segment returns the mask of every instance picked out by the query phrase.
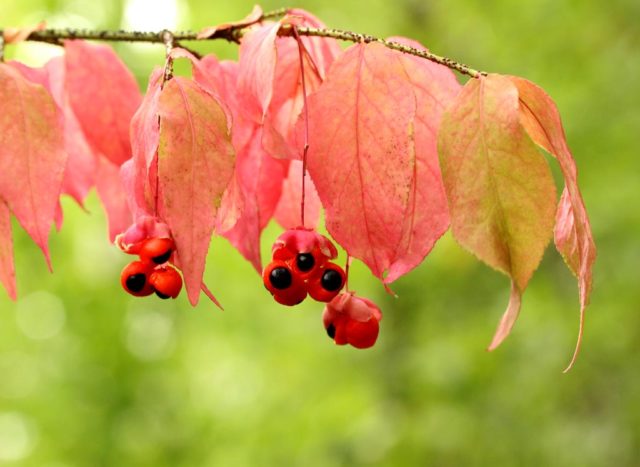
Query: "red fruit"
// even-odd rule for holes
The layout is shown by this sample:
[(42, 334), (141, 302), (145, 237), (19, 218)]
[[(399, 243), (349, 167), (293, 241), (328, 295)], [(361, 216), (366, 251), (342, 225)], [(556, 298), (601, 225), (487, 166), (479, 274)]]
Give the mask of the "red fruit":
[(298, 304), (306, 298), (307, 292), (305, 283), (300, 277), (290, 266), (287, 262), (277, 260), (271, 262), (263, 271), (263, 282), (265, 286), (279, 303), (290, 306)]
[(348, 343), (354, 347), (362, 349), (372, 347), (375, 343), (379, 333), (379, 322), (382, 318), (382, 313), (375, 303), (365, 298), (357, 297), (352, 293), (341, 293), (325, 306), (323, 314), (323, 324), (329, 336), (333, 338), (336, 344), (343, 345)]
[(153, 266), (139, 261), (133, 261), (126, 266), (122, 271), (121, 276), (121, 284), (125, 291), (132, 295), (140, 297), (151, 295), (154, 291), (149, 281), (149, 274), (153, 271)]
[(363, 322), (350, 319), (346, 325), (346, 338), (349, 344), (356, 348), (363, 349), (372, 347), (376, 342), (379, 332), (379, 322), (373, 317), (367, 321)]
[(331, 241), (326, 237), (313, 230), (300, 227), (295, 229), (289, 229), (279, 236), (274, 243), (272, 249), (272, 256), (274, 260), (293, 261), (299, 253), (311, 253), (314, 257), (316, 265), (320, 265), (326, 261), (337, 257), (337, 250)]
[(173, 267), (169, 265), (166, 266), (158, 267), (150, 274), (149, 281), (157, 296), (163, 299), (167, 299), (170, 297), (175, 299), (180, 293), (182, 286), (182, 279), (178, 271)]
[(328, 262), (321, 268), (309, 279), (308, 286), (309, 295), (315, 300), (323, 302), (328, 302), (338, 295), (345, 283), (345, 274), (341, 267), (333, 263)]
[(349, 320), (346, 316), (342, 315), (333, 318), (327, 319), (325, 323), (325, 329), (329, 337), (334, 340), (335, 344), (340, 345), (344, 345), (348, 343), (347, 334), (347, 324)]
[(158, 265), (168, 262), (174, 249), (174, 241), (170, 238), (150, 238), (143, 243), (138, 253), (141, 261)]
[(170, 237), (170, 230), (168, 226), (158, 220), (154, 216), (139, 216), (132, 225), (124, 232), (118, 235), (115, 240), (116, 245), (124, 252), (130, 254), (138, 254), (145, 241), (151, 238), (166, 238)]

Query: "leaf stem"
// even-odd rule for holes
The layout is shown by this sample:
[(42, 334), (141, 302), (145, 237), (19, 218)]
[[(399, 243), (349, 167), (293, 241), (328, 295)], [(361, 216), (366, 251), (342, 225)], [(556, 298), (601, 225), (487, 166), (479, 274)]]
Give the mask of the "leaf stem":
[[(413, 55), (440, 64), (465, 75), (475, 78), (486, 75), (486, 72), (480, 71), (447, 57), (437, 55), (426, 50), (419, 49), (393, 41), (389, 41), (369, 35), (343, 30), (328, 28), (295, 27), (295, 33), (293, 25), (283, 24), (279, 32), (279, 36), (306, 36), (323, 37), (358, 43), (368, 43), (375, 42), (380, 43), (389, 48), (406, 54)], [(61, 40), (68, 39), (80, 39), (119, 42), (133, 42), (164, 43), (165, 30), (158, 32), (94, 30), (65, 28), (67, 29), (49, 29), (32, 32), (26, 40), (42, 42), (60, 45)], [(208, 38), (198, 38), (198, 33), (194, 31), (188, 31), (172, 32), (174, 43), (188, 41), (216, 40), (220, 39), (238, 43), (248, 27), (243, 25), (220, 29)], [(281, 8), (263, 14), (259, 21), (285, 16), (290, 10), (286, 8)]]
[(302, 180), (301, 203), (301, 226), (305, 227), (305, 204), (306, 192), (305, 183), (306, 177), (307, 157), (309, 146), (309, 123), (308, 116), (307, 95), (304, 68), (304, 58), (303, 56), (305, 49), (301, 39), (297, 32), (297, 27), (293, 26), (292, 31), (297, 42), (299, 55), (301, 79), (302, 83), (303, 97), (304, 127), (304, 141), (302, 161)]

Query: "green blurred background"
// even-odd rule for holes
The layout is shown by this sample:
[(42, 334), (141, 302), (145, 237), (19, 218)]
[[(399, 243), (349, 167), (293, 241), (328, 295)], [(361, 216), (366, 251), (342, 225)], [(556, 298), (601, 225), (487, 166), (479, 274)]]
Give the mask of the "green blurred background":
[[(389, 297), (362, 266), (355, 266), (351, 286), (380, 304), (385, 314), (378, 346), (368, 351), (336, 346), (326, 337), (320, 319), (322, 306), (309, 300), (295, 310), (278, 306), (270, 299), (257, 274), (223, 239), (213, 241), (205, 279), (226, 307), (223, 313), (205, 300), (193, 310), (183, 296), (174, 301), (131, 298), (119, 288), (119, 271), (129, 259), (107, 243), (104, 217), (93, 193), (86, 213), (66, 199), (64, 230), (51, 238), (55, 274), (49, 275), (40, 253), (18, 226), (14, 226), (20, 300), (14, 303), (0, 292), (0, 465), (50, 467), (85, 466), (277, 466), (433, 465), (620, 466), (640, 465), (640, 356), (639, 218), (640, 187), (637, 142), (640, 126), (640, 27), (640, 3), (636, 0), (599, 2), (427, 0), (316, 1), (288, 5), (266, 0), (264, 9), (298, 5), (318, 15), (330, 26), (383, 36), (403, 35), (419, 40), (432, 50), (485, 70), (524, 76), (542, 85), (557, 102), (580, 170), (580, 180), (599, 251), (582, 355), (573, 371), (561, 374), (572, 353), (578, 322), (577, 284), (551, 246), (524, 297), (523, 311), (511, 337), (494, 353), (484, 352), (508, 298), (508, 279), (477, 262), (446, 235), (420, 268), (394, 284), (399, 299)], [(160, 0), (85, 1), (81, 0), (4, 0), (0, 5), (0, 26), (31, 25), (45, 18), (52, 27), (192, 29), (241, 18), (253, 7), (248, 1)], [(119, 45), (115, 47), (143, 85), (152, 67), (163, 62), (162, 45)], [(9, 47), (8, 55), (37, 65), (57, 50), (53, 46), (27, 44)], [(234, 46), (218, 43), (193, 47), (234, 58)], [(263, 236), (265, 252), (280, 228), (272, 225)]]

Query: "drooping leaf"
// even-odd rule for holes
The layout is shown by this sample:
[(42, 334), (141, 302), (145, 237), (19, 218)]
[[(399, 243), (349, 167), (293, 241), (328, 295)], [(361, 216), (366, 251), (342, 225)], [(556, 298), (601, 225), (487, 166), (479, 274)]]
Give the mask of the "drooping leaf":
[[(62, 193), (70, 195), (81, 207), (89, 191), (94, 186), (97, 167), (97, 156), (88, 143), (74, 113), (70, 106), (67, 96), (65, 82), (65, 69), (63, 57), (55, 57), (40, 68), (32, 68), (19, 62), (12, 61), (8, 63), (30, 81), (44, 86), (52, 96), (58, 108), (63, 120), (64, 144), (68, 157), (62, 184)], [(61, 222), (61, 215), (55, 219), (58, 229)]]
[(37, 24), (33, 26), (21, 28), (4, 28), (2, 32), (5, 45), (6, 44), (15, 44), (23, 41), (27, 39), (31, 33), (37, 31), (41, 31), (46, 29), (46, 22), (42, 21)]
[[(409, 199), (404, 218), (402, 236), (397, 248), (396, 259), (384, 281), (389, 284), (417, 266), (432, 249), (435, 243), (446, 231), (449, 225), (449, 213), (437, 154), (437, 135), (442, 115), (446, 107), (451, 104), (461, 88), (454, 75), (448, 68), (420, 58), (398, 53), (407, 78), (413, 86), (417, 106), (414, 124), (414, 134), (415, 154)], [(403, 38), (391, 38), (391, 40), (404, 43), (418, 49), (424, 49), (419, 43)]]
[(0, 195), (23, 227), (43, 252), (49, 265), (48, 237), (54, 218), (67, 158), (63, 145), (63, 139), (59, 115), (55, 103), (44, 87), (30, 82), (16, 70), (8, 65), (0, 63), (0, 100), (3, 106), (0, 115)]
[[(336, 40), (323, 37), (317, 37), (303, 36), (301, 39), (307, 54), (314, 64), (321, 80), (325, 79), (330, 67), (342, 50)], [(298, 8), (294, 8), (288, 11), (288, 16), (283, 19), (283, 23), (292, 23), (298, 26), (317, 28), (321, 29), (326, 28), (325, 24), (315, 16), (307, 11)], [(299, 17), (299, 21), (294, 20)]]
[(244, 198), (244, 208), (234, 227), (223, 234), (232, 244), (254, 267), (257, 271), (261, 271), (260, 239), (261, 233), (273, 216), (281, 194), (282, 184), (287, 168), (287, 162), (273, 159), (262, 150), (260, 143), (260, 129), (256, 125), (254, 136), (243, 146), (238, 149), (236, 171), (235, 175)]
[[(269, 110), (270, 114), (268, 125), (278, 132), (281, 138), (286, 139), (293, 130), (297, 116), (302, 107), (301, 96), (302, 90), (301, 86), (297, 44), (293, 38), (278, 38), (277, 33), (284, 24), (292, 24), (298, 26), (325, 27), (316, 17), (301, 9), (292, 9), (286, 17), (276, 23), (267, 23), (248, 32), (241, 40), (238, 85), (238, 90), (243, 100), (243, 106), (250, 117), (260, 123), (264, 121)], [(304, 48), (304, 59), (309, 68), (306, 79), (309, 92), (324, 78), (331, 64), (340, 51), (337, 41), (327, 38), (301, 37)], [(265, 137), (273, 138), (278, 136), (268, 132)], [(270, 141), (269, 146), (279, 142)]]
[(555, 245), (569, 268), (578, 279), (580, 303), (580, 321), (578, 337), (573, 357), (565, 372), (572, 367), (578, 355), (583, 334), (585, 309), (588, 304), (592, 285), (592, 271), (596, 256), (596, 250), (586, 209), (578, 185), (576, 164), (567, 144), (559, 113), (553, 100), (538, 86), (522, 78), (509, 77), (518, 89), (520, 102), (520, 115), (522, 124), (533, 141), (557, 159), (565, 180), (565, 186), (557, 209), (555, 231)]
[(111, 242), (114, 242), (117, 235), (127, 229), (133, 220), (133, 216), (129, 206), (125, 187), (120, 175), (120, 168), (102, 156), (98, 161), (98, 169), (96, 177), (96, 190), (107, 216), (109, 238)]
[(250, 13), (244, 18), (238, 21), (225, 23), (215, 26), (203, 28), (197, 35), (198, 39), (210, 38), (219, 32), (234, 28), (239, 28), (248, 26), (257, 22), (261, 19), (263, 12), (262, 8), (258, 5), (255, 5)]
[[(276, 42), (277, 52), (277, 63), (275, 74), (273, 95), (263, 122), (263, 146), (272, 157), (294, 159), (302, 156), (296, 152), (295, 137), (295, 126), (304, 104), (304, 99), (298, 43), (290, 38), (278, 38)], [(305, 85), (307, 94), (314, 92), (322, 82), (319, 71), (309, 54), (304, 51), (303, 60), (305, 72)]]
[[(304, 89), (302, 85), (299, 44), (292, 37), (281, 37), (276, 39), (276, 49), (277, 59), (273, 84), (273, 94), (263, 124), (263, 146), (273, 157), (294, 159), (303, 156), (296, 151), (295, 126), (304, 104)], [(304, 64), (305, 86), (307, 94), (313, 93), (325, 78), (331, 65), (340, 52), (340, 48), (335, 40), (323, 38), (301, 37), (302, 49), (302, 63)], [(324, 24), (316, 18), (303, 10), (293, 9), (290, 16), (283, 19), (284, 23), (295, 20), (296, 25), (324, 28)]]
[(269, 23), (249, 31), (242, 37), (239, 53), (239, 67), (237, 89), (243, 101), (243, 106), (247, 115), (258, 122), (262, 122), (271, 101), (273, 90), (274, 77), (277, 59), (275, 42), (281, 23)]
[[(379, 44), (354, 44), (336, 60), (322, 86), (309, 97), (309, 137), (308, 170), (325, 209), (327, 230), (352, 256), (363, 260), (379, 279), (406, 251), (398, 251), (404, 232), (404, 222), (409, 204), (416, 157), (415, 134), (416, 97), (399, 55)], [(298, 130), (303, 132), (304, 122), (302, 118), (298, 123)]]
[[(301, 226), (302, 171), (302, 161), (296, 160), (291, 160), (289, 166), (288, 174), (282, 185), (282, 193), (275, 212), (274, 216), (278, 223), (285, 229), (289, 229)], [(307, 175), (305, 182), (305, 218), (304, 227), (316, 230), (319, 220), (321, 205), (317, 192), (310, 177)]]
[(86, 139), (77, 118), (70, 105), (65, 84), (65, 66), (63, 57), (55, 57), (45, 65), (48, 75), (48, 88), (62, 113), (64, 120), (64, 139), (65, 149), (68, 155), (68, 160), (62, 184), (62, 192), (68, 194), (75, 199), (78, 204), (82, 206), (89, 191), (95, 184), (96, 174), (98, 167), (97, 155)]
[(158, 111), (161, 119), (158, 158), (160, 193), (163, 199), (161, 217), (170, 227), (175, 241), (190, 302), (195, 305), (198, 301), (209, 243), (215, 226), (216, 216), (220, 201), (233, 173), (234, 165), (234, 154), (225, 113), (216, 99), (196, 83), (186, 78), (176, 77), (165, 84), (160, 96)]
[(282, 183), (287, 169), (287, 162), (274, 160), (261, 148), (262, 131), (259, 125), (248, 117), (242, 108), (243, 102), (234, 87), (238, 74), (238, 63), (225, 61), (220, 62), (213, 56), (206, 56), (194, 70), (194, 76), (197, 81), (223, 99), (231, 113), (233, 122), (232, 141), (237, 156), (234, 177), (226, 192), (219, 214), (217, 229), (257, 270), (261, 272), (260, 239), (261, 233), (273, 215), (280, 196)]
[(152, 165), (156, 159), (159, 140), (159, 125), (158, 106), (161, 89), (163, 73), (163, 69), (157, 68), (151, 73), (147, 90), (140, 106), (131, 120), (130, 134), (132, 154), (131, 165), (127, 170), (131, 170), (131, 184), (129, 188), (131, 203), (134, 208), (133, 212), (135, 216), (154, 213), (156, 209), (156, 184), (155, 177), (150, 176), (151, 172), (156, 173)]
[(0, 199), (0, 280), (11, 299), (15, 300), (17, 296), (15, 274), (15, 268), (13, 254), (13, 241), (11, 224), (10, 211), (4, 200)]
[(118, 166), (131, 157), (129, 134), (130, 121), (141, 101), (141, 96), (134, 77), (111, 48), (104, 45), (91, 44), (80, 40), (65, 41), (66, 85), (70, 103), (88, 141), (95, 150), (105, 155), (110, 161)]
[(496, 348), (509, 333), (518, 315), (521, 296), (540, 260), (552, 234), (556, 197), (555, 185), (547, 162), (522, 127), (519, 116), (518, 89), (508, 78), (496, 74), (468, 81), (454, 103), (444, 114), (438, 138), (438, 147), (444, 183), (448, 199), (453, 235), (460, 244), (490, 266), (509, 276), (512, 281), (512, 291), (509, 305), (488, 350)]

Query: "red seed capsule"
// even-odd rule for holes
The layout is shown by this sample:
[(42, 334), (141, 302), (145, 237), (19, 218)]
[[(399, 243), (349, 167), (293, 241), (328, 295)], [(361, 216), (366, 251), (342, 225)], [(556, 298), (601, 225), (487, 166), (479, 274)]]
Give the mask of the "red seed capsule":
[(166, 263), (170, 259), (174, 249), (174, 241), (170, 238), (150, 238), (144, 242), (138, 253), (141, 261), (151, 263), (158, 265)]
[(341, 267), (331, 262), (328, 262), (309, 279), (308, 286), (309, 295), (315, 300), (323, 302), (330, 302), (333, 298), (337, 296), (344, 285), (346, 277), (344, 272)]
[(358, 297), (351, 293), (341, 293), (325, 306), (323, 313), (323, 324), (329, 336), (333, 338), (336, 344), (343, 345), (348, 343), (354, 347), (362, 349), (372, 347), (376, 342), (379, 332), (379, 322), (382, 318), (382, 313), (375, 303), (365, 298)]
[(350, 319), (346, 325), (346, 329), (345, 330), (347, 342), (354, 347), (361, 349), (369, 348), (373, 346), (378, 338), (379, 330), (379, 324), (378, 320), (372, 317), (368, 321), (363, 322)]
[(149, 282), (149, 276), (153, 269), (153, 266), (139, 261), (133, 261), (126, 266), (122, 271), (121, 276), (121, 284), (125, 291), (132, 295), (140, 297), (149, 295), (154, 292), (153, 288)]
[(298, 304), (306, 298), (307, 293), (305, 283), (296, 272), (292, 270), (291, 266), (287, 262), (276, 260), (267, 265), (263, 271), (263, 282), (265, 286), (278, 302), (284, 305), (292, 306)]
[(163, 299), (176, 298), (180, 293), (182, 286), (182, 278), (177, 270), (168, 264), (167, 266), (158, 267), (150, 274), (149, 281), (157, 296)]

